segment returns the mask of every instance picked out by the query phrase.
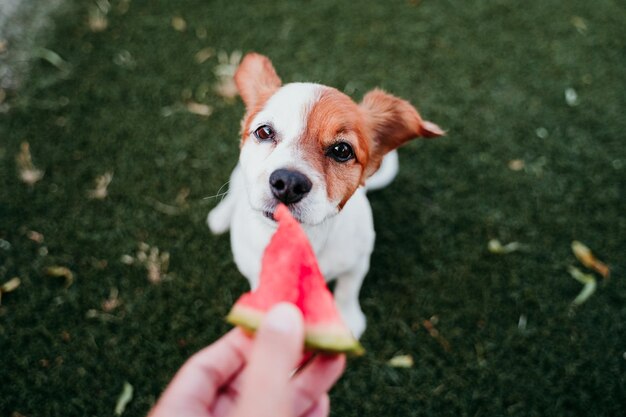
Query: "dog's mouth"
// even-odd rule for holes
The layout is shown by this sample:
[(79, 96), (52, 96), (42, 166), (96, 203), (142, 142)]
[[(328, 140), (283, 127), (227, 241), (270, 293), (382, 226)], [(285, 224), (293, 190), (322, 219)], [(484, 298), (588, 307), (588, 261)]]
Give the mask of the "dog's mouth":
[[(301, 217), (301, 210), (293, 205), (289, 205), (287, 206), (292, 215), (298, 223), (303, 223), (303, 221)], [(275, 206), (270, 209), (271, 208), (267, 208), (263, 210), (262, 211), (263, 216), (274, 222), (277, 222), (274, 218), (274, 213), (276, 206)]]
[(263, 215), (267, 218), (271, 220), (275, 221), (274, 217), (273, 216), (273, 211), (263, 211)]

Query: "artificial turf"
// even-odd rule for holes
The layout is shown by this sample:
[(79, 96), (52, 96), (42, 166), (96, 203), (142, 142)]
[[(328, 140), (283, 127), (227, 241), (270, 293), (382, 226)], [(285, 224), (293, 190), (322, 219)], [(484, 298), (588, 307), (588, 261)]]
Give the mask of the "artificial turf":
[[(67, 64), (53, 66), (41, 51), (33, 55), (30, 75), (17, 90), (8, 92), (0, 122), (0, 284), (18, 276), (22, 286), (2, 297), (0, 309), (0, 416), (111, 416), (125, 381), (134, 386), (134, 394), (123, 415), (144, 415), (184, 359), (229, 329), (223, 318), (246, 284), (233, 263), (227, 236), (212, 237), (205, 224), (206, 216), (236, 161), (239, 123), (244, 108), (239, 100), (228, 101), (214, 91), (216, 56), (198, 64), (194, 54), (208, 46), (216, 51), (256, 51), (270, 56), (284, 81), (314, 81), (337, 87), (358, 100), (369, 89), (380, 86), (416, 104), (423, 116), (448, 130), (445, 139), (412, 142), (400, 152), (401, 170), (393, 185), (371, 195), (378, 239), (360, 301), (370, 323), (362, 341), (368, 354), (352, 361), (331, 394), (332, 416), (619, 416), (626, 411), (626, 222), (625, 211), (626, 8), (613, 0), (520, 2), (511, 0), (443, 1), (164, 1), (115, 0), (95, 2), (68, 2), (54, 15), (55, 29), (39, 39), (37, 46), (57, 53)], [(583, 286), (568, 275), (568, 265), (579, 266), (569, 246), (574, 239), (585, 242), (613, 270), (586, 302), (572, 311), (571, 303)], [(170, 255), (169, 268), (159, 284), (150, 282), (145, 266), (122, 263), (123, 255), (135, 257), (141, 241)], [(22, 142), (29, 142), (33, 163), (46, 174), (32, 186), (20, 181), (16, 159)], [(88, 198), (96, 177), (113, 172), (106, 199)], [(490, 239), (523, 244), (520, 250), (502, 256), (486, 249)], [(106, 11), (107, 28), (94, 32), (88, 21), (96, 6)], [(399, 354), (412, 355), (415, 364), (409, 368), (391, 368), (386, 361)], [(188, 99), (214, 107), (207, 118), (185, 110)], [(73, 284), (45, 272), (51, 266), (64, 266), (73, 272)], [(102, 303), (117, 294), (118, 306)]]

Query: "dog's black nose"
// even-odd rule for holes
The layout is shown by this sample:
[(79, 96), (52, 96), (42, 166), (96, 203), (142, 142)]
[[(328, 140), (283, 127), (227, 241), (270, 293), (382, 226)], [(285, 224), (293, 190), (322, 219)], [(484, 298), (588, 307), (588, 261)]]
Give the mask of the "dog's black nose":
[(312, 189), (312, 183), (305, 175), (299, 172), (285, 169), (278, 169), (272, 173), (269, 180), (271, 191), (276, 198), (285, 204), (291, 204), (299, 201)]

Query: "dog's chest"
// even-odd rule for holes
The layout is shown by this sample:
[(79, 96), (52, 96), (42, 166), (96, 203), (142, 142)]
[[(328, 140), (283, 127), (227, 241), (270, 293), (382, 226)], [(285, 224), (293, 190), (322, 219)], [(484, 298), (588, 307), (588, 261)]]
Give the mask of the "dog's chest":
[[(320, 225), (303, 227), (316, 254), (321, 271), (328, 281), (348, 273), (355, 268), (360, 269), (364, 266), (366, 271), (369, 264), (369, 256), (373, 249), (375, 235), (370, 207), (364, 192), (358, 191), (350, 200), (342, 212)], [(235, 261), (240, 271), (250, 282), (252, 288), (256, 287), (260, 273), (262, 256), (265, 249), (275, 230), (273, 225), (250, 208), (246, 201), (236, 208), (231, 227), (231, 243)]]

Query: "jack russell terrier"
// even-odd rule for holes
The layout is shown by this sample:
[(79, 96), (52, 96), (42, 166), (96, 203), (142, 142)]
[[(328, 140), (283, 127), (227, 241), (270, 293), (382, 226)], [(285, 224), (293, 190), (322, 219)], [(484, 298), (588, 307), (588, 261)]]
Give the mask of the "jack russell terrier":
[(364, 278), (368, 271), (375, 238), (371, 208), (366, 196), (366, 190), (383, 187), (392, 181), (398, 169), (397, 147), (416, 137), (437, 137), (445, 132), (434, 123), (423, 120), (411, 104), (378, 89), (368, 92), (359, 104), (337, 89), (313, 83), (291, 83), (283, 86), (269, 58), (251, 52), (244, 57), (234, 76), (235, 83), (246, 107), (246, 113), (242, 121), (239, 163), (231, 174), (228, 195), (208, 214), (208, 225), (214, 234), (224, 233), (230, 228), (232, 249), (236, 265), (254, 290), (257, 286), (263, 252), (276, 228), (272, 213), (279, 202), (284, 203), (303, 227), (317, 256), (320, 268), (327, 280), (336, 279), (334, 296), (341, 315), (355, 336), (360, 337), (365, 330), (366, 320), (359, 303), (359, 293)]

